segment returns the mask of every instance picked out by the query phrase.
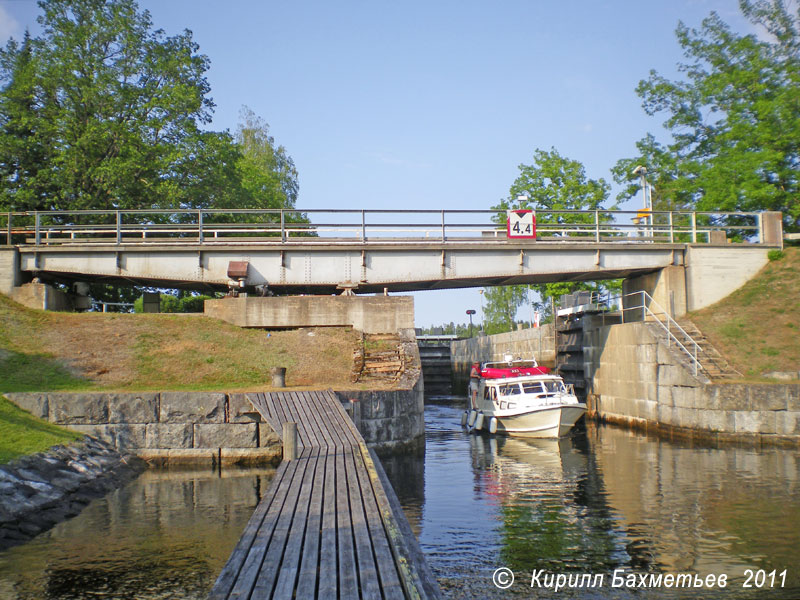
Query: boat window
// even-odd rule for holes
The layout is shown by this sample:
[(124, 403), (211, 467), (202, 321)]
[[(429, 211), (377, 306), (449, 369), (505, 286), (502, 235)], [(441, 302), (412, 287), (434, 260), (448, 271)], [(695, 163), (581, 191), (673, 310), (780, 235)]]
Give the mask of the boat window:
[(532, 393), (537, 394), (544, 392), (541, 383), (537, 382), (523, 382), (522, 385), (523, 391), (526, 393)]
[(561, 381), (553, 380), (551, 381), (545, 381), (544, 383), (547, 393), (561, 393), (564, 389), (563, 383)]
[(515, 383), (513, 384), (507, 384), (500, 387), (500, 395), (505, 396), (512, 395), (521, 393), (520, 389), (519, 384)]

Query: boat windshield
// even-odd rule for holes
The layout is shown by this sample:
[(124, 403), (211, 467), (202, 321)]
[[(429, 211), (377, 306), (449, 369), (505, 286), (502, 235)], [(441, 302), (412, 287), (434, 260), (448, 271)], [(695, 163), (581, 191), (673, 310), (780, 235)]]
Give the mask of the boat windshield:
[(565, 387), (562, 381), (556, 380), (545, 380), (547, 381), (527, 382), (522, 383), (522, 388), (525, 393), (531, 393), (538, 394), (545, 393), (549, 394), (562, 393), (566, 391)]
[(521, 392), (519, 383), (510, 383), (512, 384), (507, 384), (499, 386), (499, 392), (501, 396), (506, 396), (520, 394)]

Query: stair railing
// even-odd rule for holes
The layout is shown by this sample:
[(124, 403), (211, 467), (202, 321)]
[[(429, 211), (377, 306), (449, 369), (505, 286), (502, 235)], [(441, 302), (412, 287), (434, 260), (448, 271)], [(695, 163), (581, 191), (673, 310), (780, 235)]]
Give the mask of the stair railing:
[[(695, 377), (703, 368), (698, 357), (702, 350), (700, 346), (669, 314), (666, 310), (662, 307), (645, 291), (641, 290), (612, 298), (605, 299), (610, 307), (612, 300), (619, 300), (621, 314), (623, 323), (629, 320), (625, 318), (626, 311), (642, 311), (642, 321), (647, 321), (647, 317), (651, 317), (651, 321), (658, 324), (666, 333), (668, 346), (674, 343), (677, 348), (689, 358)], [(683, 339), (680, 339), (676, 333), (680, 333)], [(638, 296), (639, 302), (635, 303)], [(633, 303), (629, 299), (633, 299)]]

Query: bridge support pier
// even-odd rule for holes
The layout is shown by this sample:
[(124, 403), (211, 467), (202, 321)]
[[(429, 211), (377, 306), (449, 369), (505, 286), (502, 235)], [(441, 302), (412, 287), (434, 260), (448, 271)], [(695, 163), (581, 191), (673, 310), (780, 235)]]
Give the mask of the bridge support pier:
[(20, 257), (17, 248), (13, 247), (8, 247), (4, 248), (0, 248), (0, 293), (11, 296), (15, 287), (18, 287), (22, 282), (22, 277), (20, 267)]
[[(682, 266), (669, 266), (655, 272), (623, 280), (623, 302), (626, 309), (632, 304), (639, 305), (640, 297), (629, 297), (628, 294), (643, 291), (647, 292), (657, 304), (661, 306), (673, 318), (683, 316), (687, 311), (687, 299), (686, 268)], [(641, 320), (644, 316), (640, 314), (632, 314), (637, 311), (626, 311), (624, 319)], [(656, 312), (655, 308), (650, 309)]]

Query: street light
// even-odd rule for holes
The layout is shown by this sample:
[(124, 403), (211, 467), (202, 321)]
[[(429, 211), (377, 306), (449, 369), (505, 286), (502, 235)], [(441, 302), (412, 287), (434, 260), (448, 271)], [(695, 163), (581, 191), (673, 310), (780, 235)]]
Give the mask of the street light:
[(477, 312), (473, 309), (469, 309), (465, 311), (467, 312), (466, 313), (469, 317), (469, 336), (471, 339), (472, 335), (473, 324), (472, 319), (473, 315)]
[[(641, 182), (643, 197), (643, 209), (636, 214), (640, 223), (643, 218), (645, 226), (653, 224), (652, 215), (652, 198), (648, 202), (647, 185), (647, 179), (646, 181), (647, 169), (645, 166), (639, 165), (633, 170), (633, 174), (638, 174), (641, 178)], [(649, 233), (652, 238), (652, 228)], [(646, 228), (645, 230), (646, 234), (648, 231)]]

